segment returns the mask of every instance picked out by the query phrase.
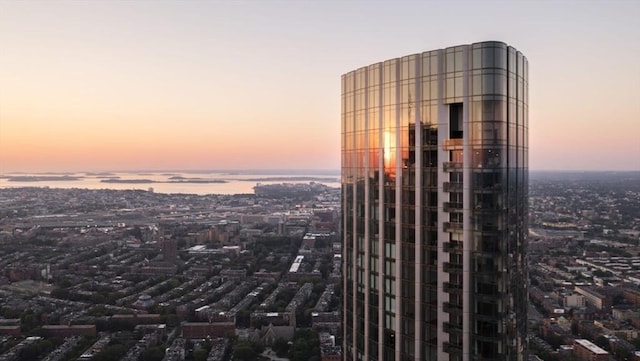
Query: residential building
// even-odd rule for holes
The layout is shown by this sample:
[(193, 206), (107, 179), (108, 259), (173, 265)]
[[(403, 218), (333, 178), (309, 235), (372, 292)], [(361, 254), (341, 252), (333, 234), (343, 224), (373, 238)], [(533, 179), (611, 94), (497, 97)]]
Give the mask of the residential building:
[(520, 52), (504, 43), (492, 41), (459, 46), (409, 55), (363, 67), (342, 75), (342, 155), (344, 312), (343, 317), (344, 360), (526, 360), (527, 282), (525, 253), (527, 226), (528, 189), (528, 62)]
[(580, 287), (576, 286), (575, 291), (585, 297), (586, 304), (591, 306), (599, 310), (607, 310), (612, 306), (610, 297), (599, 292), (592, 288), (586, 287)]
[(565, 295), (564, 298), (564, 305), (567, 307), (578, 308), (582, 308), (586, 307), (586, 299), (584, 295), (580, 294), (572, 293), (574, 294)]
[(585, 339), (576, 339), (573, 346), (573, 353), (576, 358), (581, 361), (609, 361), (609, 356), (608, 352), (591, 342)]

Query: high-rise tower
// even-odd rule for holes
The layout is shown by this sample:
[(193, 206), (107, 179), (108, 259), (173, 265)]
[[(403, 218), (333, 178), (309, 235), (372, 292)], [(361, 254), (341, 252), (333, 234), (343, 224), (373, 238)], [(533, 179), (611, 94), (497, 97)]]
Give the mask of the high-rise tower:
[(519, 51), (501, 42), (482, 42), (410, 55), (363, 67), (342, 76), (342, 136), (344, 347), (344, 360), (526, 360), (527, 282), (525, 252), (526, 244), (528, 197), (528, 62)]

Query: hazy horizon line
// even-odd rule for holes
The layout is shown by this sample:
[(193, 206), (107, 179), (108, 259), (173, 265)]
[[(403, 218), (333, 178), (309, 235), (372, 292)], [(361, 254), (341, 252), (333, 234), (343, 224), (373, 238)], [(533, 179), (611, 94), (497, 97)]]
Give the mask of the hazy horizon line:
[[(247, 173), (258, 174), (262, 172), (266, 174), (285, 173), (301, 174), (305, 172), (310, 173), (332, 173), (340, 174), (341, 170), (339, 168), (335, 169), (291, 168), (239, 168), (235, 169), (131, 169), (109, 170), (98, 170), (90, 171), (86, 170), (72, 171), (12, 171), (0, 172), (0, 175), (9, 174), (59, 174), (59, 175), (80, 173), (97, 175), (111, 173)], [(571, 170), (547, 169), (530, 169), (529, 172), (553, 173), (591, 173), (614, 172), (625, 173), (640, 172), (640, 169), (600, 169), (596, 170), (582, 169)]]
[(266, 174), (287, 173), (302, 174), (303, 172), (312, 173), (325, 173), (327, 172), (339, 174), (341, 169), (322, 169), (300, 168), (239, 168), (237, 169), (134, 169), (106, 170), (95, 170), (91, 171), (87, 170), (81, 170), (75, 171), (71, 170), (67, 171), (13, 171), (0, 172), (0, 174), (58, 174), (62, 175), (67, 174), (78, 174), (76, 173), (93, 174), (122, 173), (252, 173), (254, 174), (263, 172)]

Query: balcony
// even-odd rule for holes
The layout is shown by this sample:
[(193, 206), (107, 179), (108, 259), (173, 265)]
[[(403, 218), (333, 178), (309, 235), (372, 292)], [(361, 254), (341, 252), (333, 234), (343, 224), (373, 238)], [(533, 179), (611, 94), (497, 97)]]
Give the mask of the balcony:
[(482, 225), (481, 225), (479, 230), (483, 233), (494, 234), (498, 234), (498, 233), (503, 231), (501, 228), (496, 225), (490, 224), (484, 224)]
[(446, 172), (450, 172), (463, 169), (462, 168), (462, 162), (444, 162), (444, 171)]
[(485, 237), (494, 237), (499, 237), (503, 234), (504, 230), (500, 229), (501, 227), (500, 228), (494, 225), (481, 225), (481, 226), (473, 228), (476, 233), (481, 234)]
[(461, 264), (452, 263), (448, 262), (444, 262), (443, 264), (443, 268), (444, 272), (453, 273), (461, 273), (463, 269), (463, 265)]
[(502, 247), (501, 249), (500, 245), (497, 240), (485, 241), (484, 239), (481, 243), (481, 249), (482, 253), (498, 254), (502, 252)]
[(502, 211), (504, 210), (504, 206), (495, 202), (478, 202), (473, 205), (473, 207), (476, 212), (489, 211), (495, 212), (496, 211)]
[(443, 207), (444, 212), (461, 212), (463, 208), (463, 203), (455, 202), (444, 202)]
[(448, 282), (445, 282), (443, 285), (443, 289), (445, 292), (452, 293), (458, 293), (462, 292), (462, 285)]
[(482, 283), (478, 282), (476, 285), (476, 295), (494, 295), (494, 296), (500, 293), (501, 293), (501, 291), (497, 284)]
[(443, 311), (447, 313), (458, 313), (462, 312), (462, 306), (460, 305), (448, 302), (444, 302), (446, 303), (443, 303)]
[(508, 317), (506, 311), (497, 311), (490, 310), (492, 311), (487, 311), (487, 314), (483, 314), (477, 313), (474, 316), (475, 319), (479, 321), (495, 321), (496, 319), (500, 319)]
[(443, 228), (444, 232), (460, 233), (461, 232), (463, 228), (463, 224), (460, 222), (444, 222), (443, 224)]
[(462, 351), (462, 345), (448, 342), (443, 342), (443, 348), (445, 352), (450, 354), (453, 353), (461, 353)]
[(443, 248), (445, 252), (460, 252), (463, 250), (463, 246), (462, 242), (457, 241), (453, 241), (451, 242), (447, 242), (443, 243)]
[(462, 330), (462, 329), (461, 325), (455, 324), (449, 322), (445, 322), (444, 321), (443, 326), (444, 331), (449, 333), (456, 332), (461, 332)]
[(463, 139), (461, 138), (458, 138), (454, 139), (445, 139), (443, 145), (444, 149), (447, 150), (455, 150), (462, 149), (463, 147)]
[(474, 187), (473, 191), (476, 193), (494, 193), (494, 192), (503, 190), (503, 187), (501, 183), (497, 183), (488, 185), (481, 186), (479, 185)]
[[(482, 334), (477, 333), (473, 333), (475, 339), (479, 341), (491, 343), (499, 342), (504, 335), (496, 334), (498, 335), (493, 336), (489, 336), (486, 334), (482, 333)], [(497, 360), (497, 358), (493, 358), (489, 359), (487, 358), (483, 358), (483, 360)]]
[(463, 189), (463, 183), (459, 182), (444, 182), (443, 184), (443, 188), (444, 192), (461, 192)]

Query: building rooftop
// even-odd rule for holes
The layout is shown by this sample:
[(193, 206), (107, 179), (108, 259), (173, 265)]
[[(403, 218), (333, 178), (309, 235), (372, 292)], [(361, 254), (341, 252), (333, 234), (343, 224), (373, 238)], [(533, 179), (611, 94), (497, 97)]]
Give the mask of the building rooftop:
[(585, 339), (576, 339), (575, 342), (581, 345), (586, 348), (590, 351), (595, 354), (608, 354), (608, 352), (591, 342)]

